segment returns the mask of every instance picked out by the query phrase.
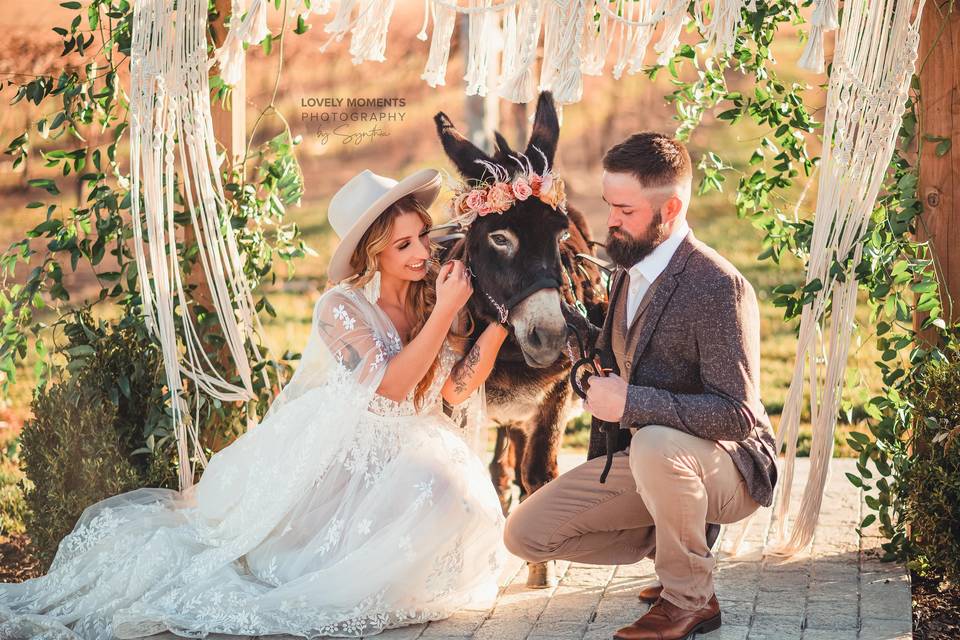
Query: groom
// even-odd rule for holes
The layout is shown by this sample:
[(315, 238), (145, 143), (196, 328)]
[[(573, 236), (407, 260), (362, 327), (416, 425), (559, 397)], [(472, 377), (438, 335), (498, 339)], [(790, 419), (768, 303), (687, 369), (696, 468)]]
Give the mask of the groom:
[[(671, 640), (720, 627), (720, 612), (711, 577), (715, 562), (706, 536), (712, 525), (735, 522), (770, 504), (777, 476), (773, 432), (759, 394), (759, 310), (753, 288), (731, 263), (695, 237), (686, 222), (692, 183), (691, 161), (683, 143), (652, 131), (634, 135), (608, 150), (603, 159), (603, 198), (609, 206), (607, 252), (618, 267), (613, 275), (610, 308), (596, 343), (616, 366), (607, 377), (591, 377), (585, 407), (594, 417), (587, 462), (544, 486), (522, 503), (506, 521), (505, 544), (511, 552), (531, 562), (560, 559), (599, 564), (630, 564), (652, 555), (661, 585), (642, 590), (640, 599), (654, 604), (646, 614), (614, 635), (621, 640)], [(620, 423), (620, 442), (606, 483), (599, 482), (606, 452), (605, 437), (597, 421)]]

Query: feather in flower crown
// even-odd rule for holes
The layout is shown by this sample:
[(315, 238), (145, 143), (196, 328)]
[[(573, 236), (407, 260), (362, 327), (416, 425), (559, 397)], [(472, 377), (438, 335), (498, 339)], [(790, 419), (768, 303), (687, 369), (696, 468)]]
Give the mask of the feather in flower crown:
[(492, 183), (480, 180), (447, 180), (454, 196), (449, 205), (451, 222), (457, 222), (464, 227), (469, 226), (478, 216), (482, 217), (491, 213), (502, 213), (510, 209), (517, 201), (524, 201), (531, 197), (535, 197), (554, 209), (566, 215), (566, 199), (564, 181), (550, 169), (545, 155), (538, 149), (534, 147), (543, 157), (545, 169), (542, 173), (535, 172), (527, 156), (523, 154), (507, 156), (520, 166), (520, 171), (511, 178), (510, 173), (503, 166), (483, 160), (474, 160), (489, 171), (494, 178)]

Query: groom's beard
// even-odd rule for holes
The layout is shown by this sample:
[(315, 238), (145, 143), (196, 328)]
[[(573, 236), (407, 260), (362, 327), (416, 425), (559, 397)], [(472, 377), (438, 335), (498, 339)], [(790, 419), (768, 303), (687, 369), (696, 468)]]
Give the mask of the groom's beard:
[(658, 211), (641, 237), (634, 237), (621, 228), (609, 229), (606, 241), (606, 250), (609, 257), (620, 267), (628, 269), (652, 252), (665, 238), (661, 215)]

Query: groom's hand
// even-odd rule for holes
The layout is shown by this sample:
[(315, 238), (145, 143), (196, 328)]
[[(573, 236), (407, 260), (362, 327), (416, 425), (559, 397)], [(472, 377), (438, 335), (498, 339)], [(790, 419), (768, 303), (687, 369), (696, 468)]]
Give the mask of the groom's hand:
[(591, 376), (588, 380), (587, 398), (584, 405), (585, 410), (589, 411), (594, 417), (606, 422), (619, 422), (623, 415), (626, 400), (627, 382), (616, 374), (611, 373), (607, 376)]

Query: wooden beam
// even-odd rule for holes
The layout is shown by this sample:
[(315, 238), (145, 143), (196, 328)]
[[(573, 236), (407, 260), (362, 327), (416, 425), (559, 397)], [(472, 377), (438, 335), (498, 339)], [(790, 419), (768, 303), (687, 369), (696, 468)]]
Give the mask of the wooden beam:
[[(937, 273), (942, 285), (941, 292), (944, 319), (952, 323), (960, 320), (960, 9), (943, 0), (928, 0), (921, 21), (921, 36), (917, 66), (920, 70), (920, 135), (950, 139), (953, 145), (945, 155), (937, 156), (938, 141), (922, 140), (918, 194), (924, 208), (916, 233), (916, 241), (929, 240), (937, 263)], [(917, 331), (926, 314), (914, 314), (914, 327)], [(926, 330), (919, 336), (930, 345), (934, 332)]]

